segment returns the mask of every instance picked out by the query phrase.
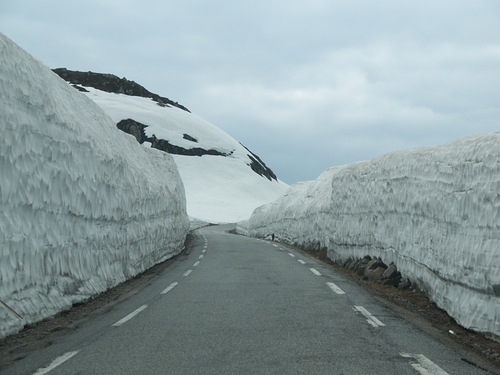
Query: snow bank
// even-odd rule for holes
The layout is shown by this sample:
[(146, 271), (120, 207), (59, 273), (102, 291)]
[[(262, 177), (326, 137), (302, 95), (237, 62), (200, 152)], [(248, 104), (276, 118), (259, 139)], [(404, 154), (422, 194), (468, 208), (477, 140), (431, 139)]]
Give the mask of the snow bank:
[(351, 257), (378, 256), (387, 264), (394, 262), (402, 273), (420, 285), (436, 303), (465, 327), (490, 334), (497, 340), (500, 336), (500, 133), (495, 133), (465, 138), (443, 146), (416, 149), (389, 154), (372, 161), (331, 168), (323, 173), (317, 180), (292, 186), (286, 195), (277, 201), (256, 209), (249, 221), (247, 229), (252, 236), (265, 237), (274, 234), (279, 240), (311, 249), (327, 248), (330, 259), (341, 261)]
[[(214, 223), (232, 223), (249, 218), (255, 208), (276, 199), (290, 187), (281, 181), (271, 180), (257, 174), (250, 167), (249, 151), (228, 134), (209, 122), (196, 115), (175, 107), (159, 106), (153, 99), (106, 92), (90, 87), (84, 87), (89, 91), (85, 94), (94, 101), (117, 123), (125, 119), (132, 119), (147, 126), (145, 132), (148, 137), (155, 135), (158, 139), (168, 140), (172, 144), (186, 149), (199, 148), (218, 151), (229, 156), (215, 156), (211, 155), (195, 156), (172, 155), (176, 163), (185, 188), (187, 201), (187, 211), (191, 219)], [(189, 140), (185, 133), (197, 141)], [(149, 148), (151, 144), (145, 143), (142, 145)]]
[(0, 34), (0, 194), (0, 300), (24, 319), (20, 318), (0, 303), (0, 337), (15, 332), (25, 325), (42, 319), (118, 284), (180, 251), (189, 227), (183, 185), (172, 158), (168, 154), (142, 147), (131, 137), (118, 130), (115, 124), (95, 103), (71, 87), (51, 71), (18, 47), (4, 35)]

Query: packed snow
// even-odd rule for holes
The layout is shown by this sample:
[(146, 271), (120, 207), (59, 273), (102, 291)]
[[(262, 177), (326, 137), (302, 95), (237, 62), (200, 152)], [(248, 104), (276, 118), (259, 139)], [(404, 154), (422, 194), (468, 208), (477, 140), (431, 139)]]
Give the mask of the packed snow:
[(296, 184), (280, 199), (255, 210), (248, 222), (242, 224), (242, 230), (253, 236), (269, 238), (273, 233), (277, 240), (307, 248), (317, 249), (326, 248), (329, 258), (339, 262), (368, 255), (378, 257), (387, 264), (394, 262), (400, 271), (427, 292), (435, 303), (465, 327), (489, 334), (498, 341), (500, 334), (500, 132), (465, 138), (446, 145), (415, 149), (389, 154), (374, 160), (328, 169), (315, 181)]
[(184, 188), (172, 157), (160, 151), (141, 147), (135, 139), (117, 129), (116, 124), (91, 100), (70, 86), (41, 63), (22, 50), (1, 33), (0, 36), (0, 165), (0, 337), (17, 331), (26, 325), (65, 309), (113, 286), (180, 252), (189, 228)]
[[(199, 148), (218, 151), (229, 156), (215, 156), (211, 155), (195, 156), (172, 155), (176, 163), (185, 187), (187, 203), (187, 211), (191, 219), (214, 223), (231, 223), (248, 219), (255, 208), (276, 199), (288, 189), (288, 185), (278, 180), (270, 180), (254, 172), (250, 167), (249, 151), (229, 135), (214, 125), (194, 114), (175, 107), (161, 106), (151, 99), (147, 98), (105, 92), (91, 87), (85, 87), (88, 96), (94, 101), (117, 123), (125, 119), (132, 119), (147, 126), (145, 132), (148, 137), (155, 136), (160, 139), (168, 140), (172, 144), (186, 149)], [(197, 140), (194, 142), (185, 138), (184, 133)], [(146, 142), (142, 145), (146, 147), (152, 146)]]

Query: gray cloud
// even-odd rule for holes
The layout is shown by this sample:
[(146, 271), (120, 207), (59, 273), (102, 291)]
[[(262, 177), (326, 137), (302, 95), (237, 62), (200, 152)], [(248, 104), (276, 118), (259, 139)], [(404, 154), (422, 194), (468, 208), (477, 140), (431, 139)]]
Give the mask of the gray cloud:
[(387, 152), (410, 147), (444, 143), (466, 135), (498, 130), (500, 94), (500, 4), (495, 0), (454, 0), (407, 2), (392, 0), (371, 1), (319, 0), (297, 1), (246, 1), (234, 2), (190, 0), (179, 2), (170, 1), (100, 0), (73, 1), (69, 7), (63, 0), (39, 1), (20, 0), (0, 5), (0, 22), (3, 32), (49, 66), (114, 73), (135, 80), (151, 90), (183, 103), (196, 113), (223, 129), (257, 153), (287, 182), (314, 178), (329, 166), (373, 158)]

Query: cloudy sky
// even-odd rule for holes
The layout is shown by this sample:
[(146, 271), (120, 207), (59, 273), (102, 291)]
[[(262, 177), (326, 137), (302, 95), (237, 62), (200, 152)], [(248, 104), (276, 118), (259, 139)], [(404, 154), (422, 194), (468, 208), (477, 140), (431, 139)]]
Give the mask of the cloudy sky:
[(445, 143), (467, 135), (500, 131), (500, 1), (496, 0), (251, 0), (226, 1), (181, 0), (0, 0), (0, 31), (51, 68), (62, 67), (77, 70), (111, 73), (137, 82), (150, 90), (185, 105), (193, 112), (220, 127), (257, 154), (287, 183), (315, 179), (325, 168), (361, 160), (367, 160), (395, 150)]

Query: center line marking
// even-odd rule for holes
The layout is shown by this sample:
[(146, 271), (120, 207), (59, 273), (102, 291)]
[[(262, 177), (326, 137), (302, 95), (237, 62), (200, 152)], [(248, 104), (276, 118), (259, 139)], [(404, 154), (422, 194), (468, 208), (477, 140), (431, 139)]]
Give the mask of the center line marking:
[(184, 277), (185, 275), (185, 277), (189, 275), (193, 270), (187, 270), (183, 275)]
[(204, 255), (203, 254), (199, 256), (199, 259), (203, 259)]
[(112, 325), (116, 327), (121, 325), (123, 324), (137, 315), (148, 307), (147, 305), (142, 305), (142, 306), (135, 310), (131, 313), (126, 316)]
[(44, 368), (40, 368), (32, 375), (44, 375), (46, 374), (60, 365), (71, 358), (79, 352), (77, 351), (72, 351), (66, 353), (55, 359), (54, 359), (50, 365)]
[(203, 248), (202, 253), (205, 253), (206, 251), (206, 249), (204, 249)]
[(165, 294), (172, 290), (174, 287), (178, 285), (178, 282), (174, 282), (170, 284), (167, 288), (163, 290), (160, 294)]
[(375, 317), (363, 307), (361, 306), (354, 306), (354, 310), (359, 312), (367, 318), (367, 322), (373, 326), (376, 327), (381, 327), (386, 325), (383, 323)]
[(196, 261), (193, 265), (193, 267), (197, 267), (200, 263), (200, 261)]
[(316, 275), (319, 276), (321, 276), (321, 273), (314, 268), (310, 268), (310, 271)]
[(345, 292), (335, 284), (332, 282), (328, 282), (326, 283), (335, 293), (340, 295), (345, 294)]
[(307, 263), (306, 262), (300, 259), (297, 261), (303, 265)]
[(294, 257), (295, 257), (295, 255), (291, 253), (288, 253), (289, 256)]

